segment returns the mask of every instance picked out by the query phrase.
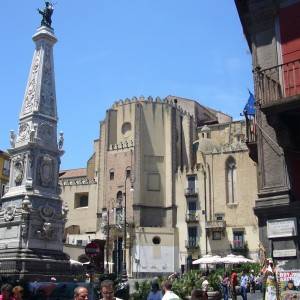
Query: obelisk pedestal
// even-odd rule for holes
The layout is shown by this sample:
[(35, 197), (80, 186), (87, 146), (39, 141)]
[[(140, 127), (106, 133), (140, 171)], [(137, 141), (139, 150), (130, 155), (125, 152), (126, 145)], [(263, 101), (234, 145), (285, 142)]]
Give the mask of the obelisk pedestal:
[(30, 280), (47, 280), (54, 276), (58, 279), (66, 279), (71, 276), (69, 258), (63, 251), (63, 236), (67, 210), (63, 208), (62, 201), (59, 196), (58, 178), (60, 161), (60, 157), (63, 153), (62, 143), (57, 141), (57, 114), (53, 55), (53, 47), (57, 40), (52, 29), (46, 26), (41, 26), (33, 37), (36, 46), (29, 75), (23, 103), (19, 119), (19, 128), (17, 134), (11, 133), (11, 148), (9, 152), (11, 156), (11, 171), (8, 191), (1, 200), (2, 206), (0, 212), (0, 276), (8, 276), (16, 279), (21, 278), (26, 278)]

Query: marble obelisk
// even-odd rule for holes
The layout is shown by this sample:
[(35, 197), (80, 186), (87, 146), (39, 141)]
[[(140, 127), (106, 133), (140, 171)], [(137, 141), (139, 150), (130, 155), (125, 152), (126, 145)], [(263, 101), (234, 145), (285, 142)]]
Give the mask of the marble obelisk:
[(34, 53), (20, 116), (18, 133), (11, 132), (11, 148), (9, 152), (11, 156), (11, 171), (8, 191), (1, 200), (0, 223), (0, 276), (9, 276), (15, 278), (25, 278), (35, 280), (47, 280), (52, 276), (65, 279), (70, 273), (69, 257), (63, 253), (63, 235), (67, 209), (65, 209), (59, 196), (58, 175), (59, 175), (60, 157), (63, 153), (63, 135), (57, 140), (57, 113), (53, 54), (53, 47), (57, 40), (51, 27), (44, 23), (32, 37), (36, 47)]

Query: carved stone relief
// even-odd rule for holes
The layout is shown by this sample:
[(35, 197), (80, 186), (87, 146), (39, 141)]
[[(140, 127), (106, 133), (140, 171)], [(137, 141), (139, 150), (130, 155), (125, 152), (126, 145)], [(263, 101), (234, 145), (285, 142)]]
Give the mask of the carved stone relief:
[(54, 116), (55, 112), (54, 109), (55, 103), (55, 99), (53, 83), (52, 74), (51, 53), (50, 46), (45, 46), (44, 62), (42, 78), (42, 87), (40, 105), (40, 111), (44, 114), (52, 116)]
[(55, 240), (57, 237), (57, 229), (55, 228), (54, 227), (52, 223), (48, 222), (45, 222), (41, 224), (43, 225), (36, 225), (32, 226), (33, 232), (33, 237), (40, 239), (49, 240)]
[(18, 135), (17, 142), (20, 142), (25, 141), (29, 139), (30, 131), (30, 127), (28, 123), (21, 123), (19, 127), (19, 131)]
[(15, 183), (16, 185), (20, 185), (22, 183), (24, 176), (24, 157), (18, 155), (16, 159), (13, 161), (14, 169), (14, 177)]
[(47, 204), (44, 206), (40, 206), (39, 209), (40, 216), (44, 221), (48, 222), (54, 217), (55, 213), (55, 209)]
[(12, 221), (14, 219), (16, 211), (16, 206), (9, 206), (5, 208), (4, 213), (4, 220), (7, 222)]
[(32, 112), (33, 108), (36, 91), (36, 87), (37, 81), (38, 71), (40, 64), (40, 51), (37, 51), (36, 54), (32, 68), (31, 76), (30, 78), (28, 87), (26, 93), (23, 111), (24, 114), (28, 114), (28, 113)]
[(38, 170), (39, 177), (40, 181), (40, 185), (46, 187), (53, 186), (54, 174), (54, 161), (52, 157), (49, 155), (47, 154), (45, 155), (39, 159)]

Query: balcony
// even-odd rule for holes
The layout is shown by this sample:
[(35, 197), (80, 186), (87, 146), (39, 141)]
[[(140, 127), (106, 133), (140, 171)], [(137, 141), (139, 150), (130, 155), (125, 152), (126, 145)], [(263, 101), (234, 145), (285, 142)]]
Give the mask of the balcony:
[(231, 245), (230, 243), (231, 252), (236, 255), (243, 255), (247, 257), (249, 251), (247, 242), (235, 240)]
[(285, 105), (294, 105), (296, 101), (300, 105), (300, 60), (296, 60), (291, 62), (283, 64), (278, 65), (273, 67), (261, 70), (260, 68), (256, 68), (254, 72), (254, 76), (255, 88), (256, 99), (261, 106), (262, 110), (267, 109), (274, 106)]
[(206, 226), (205, 226), (207, 230), (216, 231), (221, 231), (225, 230), (226, 226), (226, 222), (223, 220), (219, 221), (213, 220), (215, 221), (208, 221), (206, 222)]
[(188, 197), (197, 197), (198, 195), (198, 189), (196, 188), (186, 188), (185, 191), (185, 196)]
[(257, 162), (258, 158), (257, 141), (257, 135), (256, 133), (254, 116), (249, 116), (245, 115), (246, 125), (246, 144), (249, 150), (249, 155), (250, 157), (253, 161)]
[(199, 248), (199, 239), (195, 237), (190, 237), (189, 239), (185, 241), (185, 247), (190, 250), (197, 249)]
[(188, 210), (186, 213), (186, 222), (189, 223), (198, 222), (199, 220), (199, 215), (197, 211), (193, 210)]

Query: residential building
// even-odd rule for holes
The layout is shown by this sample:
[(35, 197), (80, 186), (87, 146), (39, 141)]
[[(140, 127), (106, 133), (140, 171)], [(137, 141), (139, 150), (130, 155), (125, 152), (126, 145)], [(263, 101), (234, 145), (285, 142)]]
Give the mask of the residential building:
[[(249, 249), (248, 253), (254, 258), (257, 252), (257, 225), (252, 209), (256, 187), (255, 165), (248, 156), (244, 140), (245, 122), (233, 122), (230, 116), (206, 107), (195, 101), (169, 95), (165, 100), (140, 97), (117, 102), (107, 111), (105, 119), (100, 123), (100, 137), (95, 143), (93, 155), (89, 160), (87, 169), (66, 171), (60, 178), (62, 186), (62, 198), (67, 200), (70, 211), (67, 226), (76, 232), (67, 232), (66, 240), (87, 240), (87, 235), (106, 241), (107, 260), (113, 264), (112, 269), (117, 273), (122, 269), (125, 219), (126, 215), (126, 254), (127, 270), (130, 275), (139, 277), (168, 274), (184, 268), (191, 260), (207, 253), (227, 254), (234, 250), (241, 251)], [(88, 190), (89, 194), (87, 207), (76, 208), (77, 192), (81, 195)], [(97, 183), (91, 187), (83, 186), (82, 182), (90, 176)], [(85, 228), (88, 219), (93, 224), (87, 233)], [(74, 182), (66, 187), (66, 180)], [(248, 190), (243, 189), (247, 184)]]
[(300, 267), (299, 237), (300, 195), (300, 143), (299, 134), (300, 124), (299, 120), (300, 114), (300, 74), (299, 70), (300, 60), (300, 2), (289, 0), (262, 1), (254, 0), (235, 0), (243, 29), (252, 55), (256, 105), (256, 114), (254, 122), (249, 119), (247, 113), (248, 131), (247, 144), (249, 148), (251, 157), (257, 162), (258, 190), (254, 210), (259, 222), (259, 234), (263, 249), (262, 258), (271, 256), (281, 268), (288, 270)]
[(209, 254), (224, 256), (230, 253), (244, 255), (256, 259), (258, 254), (258, 224), (253, 212), (257, 187), (256, 164), (248, 157), (248, 149), (245, 143), (246, 130), (245, 121), (233, 121), (219, 124), (205, 125), (197, 128), (198, 139), (194, 141), (194, 149), (196, 153), (196, 164), (192, 170), (177, 172), (176, 194), (177, 208), (177, 227), (179, 231), (180, 258), (182, 269), (186, 261), (190, 264), (192, 260), (204, 255)]

